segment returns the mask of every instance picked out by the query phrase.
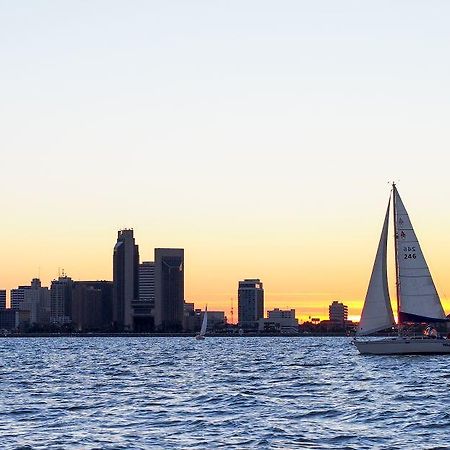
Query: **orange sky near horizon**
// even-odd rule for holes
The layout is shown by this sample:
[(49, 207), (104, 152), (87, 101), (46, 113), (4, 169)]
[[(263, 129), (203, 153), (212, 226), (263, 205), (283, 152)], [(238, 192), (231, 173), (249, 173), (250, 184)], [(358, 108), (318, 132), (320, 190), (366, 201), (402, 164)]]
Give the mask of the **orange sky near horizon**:
[[(265, 290), (265, 311), (277, 307), (283, 309), (295, 308), (297, 317), (304, 322), (311, 316), (327, 320), (329, 303), (336, 299), (349, 306), (350, 319), (358, 320), (370, 275), (383, 217), (384, 205), (377, 205), (379, 216), (372, 224), (359, 228), (340, 229), (337, 238), (325, 236), (325, 229), (322, 225), (304, 222), (298, 234), (295, 222), (285, 229), (289, 236), (298, 235), (298, 242), (291, 243), (269, 226), (258, 239), (247, 230), (233, 228), (233, 232), (228, 234), (222, 230), (222, 239), (216, 242), (214, 237), (200, 234), (202, 230), (194, 230), (194, 220), (191, 228), (184, 228), (185, 239), (176, 239), (172, 246), (170, 237), (175, 230), (164, 230), (167, 235), (158, 242), (147, 233), (139, 228), (135, 230), (135, 238), (140, 247), (140, 261), (153, 260), (153, 247), (185, 247), (185, 301), (195, 302), (195, 307), (224, 310), (231, 323), (231, 303), (234, 310), (234, 322), (237, 322), (237, 293), (238, 281), (245, 278), (259, 278), (263, 281)], [(31, 278), (40, 275), (44, 285), (49, 285), (62, 269), (75, 280), (92, 279), (112, 279), (112, 251), (116, 235), (112, 230), (108, 237), (101, 227), (96, 230), (85, 225), (83, 229), (61, 231), (59, 236), (47, 236), (47, 240), (37, 239), (45, 230), (37, 230), (37, 234), (27, 234), (24, 226), (10, 231), (17, 234), (16, 238), (4, 243), (3, 249), (9, 252), (7, 265), (2, 260), (1, 275), (1, 288), (11, 289), (21, 284), (27, 284)], [(450, 303), (445, 292), (446, 249), (450, 250), (450, 237), (444, 247), (440, 246), (432, 229), (430, 233), (421, 233), (420, 227), (417, 231), (419, 238), (424, 234), (426, 239), (422, 243), (426, 256), (431, 255), (429, 261), (445, 310), (449, 313)], [(395, 298), (391, 236), (389, 240), (389, 262), (391, 298), (395, 311)], [(347, 219), (337, 216), (334, 225), (345, 224)], [(414, 224), (416, 214), (412, 210), (411, 215)], [(187, 236), (191, 237), (189, 245), (182, 245), (188, 241)], [(418, 216), (420, 224), (424, 219)], [(389, 196), (389, 189), (384, 193)]]

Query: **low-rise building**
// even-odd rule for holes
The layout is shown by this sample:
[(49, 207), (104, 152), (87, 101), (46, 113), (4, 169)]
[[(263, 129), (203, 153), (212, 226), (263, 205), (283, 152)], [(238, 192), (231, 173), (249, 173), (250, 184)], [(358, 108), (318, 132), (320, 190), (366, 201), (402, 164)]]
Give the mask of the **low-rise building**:
[(184, 306), (184, 316), (183, 329), (188, 332), (197, 332), (200, 328), (200, 317), (198, 313), (199, 310), (195, 310), (194, 303), (185, 301)]
[[(184, 329), (189, 332), (197, 332), (200, 330), (204, 315), (205, 311), (200, 309), (195, 309), (194, 303), (185, 303), (184, 312), (185, 310), (184, 325)], [(223, 329), (227, 323), (227, 319), (224, 311), (216, 311), (208, 310), (207, 315), (207, 330), (211, 331)]]
[(295, 309), (285, 310), (281, 310), (278, 308), (273, 309), (275, 310), (268, 311), (268, 318), (264, 318), (259, 320), (258, 329), (260, 331), (265, 331), (267, 332), (272, 331), (284, 333), (294, 333), (298, 332), (298, 319), (295, 318)]
[[(217, 330), (225, 327), (227, 323), (227, 319), (224, 311), (213, 311), (207, 310), (207, 330)], [(206, 312), (198, 310), (199, 311), (200, 325), (203, 321), (204, 313)]]

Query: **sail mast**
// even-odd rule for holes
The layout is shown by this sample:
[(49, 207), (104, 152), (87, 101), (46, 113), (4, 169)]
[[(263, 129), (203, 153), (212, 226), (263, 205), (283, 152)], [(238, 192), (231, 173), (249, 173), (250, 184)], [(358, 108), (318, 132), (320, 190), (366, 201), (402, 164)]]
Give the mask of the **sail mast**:
[(395, 262), (396, 284), (397, 315), (397, 319), (399, 327), (401, 323), (400, 320), (400, 283), (399, 272), (398, 255), (397, 242), (398, 238), (397, 223), (396, 195), (396, 187), (395, 182), (392, 183), (393, 193), (393, 208), (394, 230), (394, 240)]

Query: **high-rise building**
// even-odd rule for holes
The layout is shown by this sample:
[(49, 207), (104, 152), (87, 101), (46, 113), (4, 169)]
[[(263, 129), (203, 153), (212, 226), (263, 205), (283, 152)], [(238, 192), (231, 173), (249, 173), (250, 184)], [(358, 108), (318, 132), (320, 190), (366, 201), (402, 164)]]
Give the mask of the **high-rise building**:
[(72, 293), (73, 282), (70, 277), (63, 275), (58, 278), (58, 280), (53, 280), (51, 284), (50, 293), (50, 321), (55, 324), (61, 325), (71, 323)]
[(29, 286), (19, 286), (14, 296), (12, 289), (11, 293), (12, 304), (17, 309), (20, 311), (28, 311), (28, 316), (19, 315), (21, 317), (27, 317), (28, 324), (39, 324), (41, 325), (48, 324), (50, 320), (50, 290), (46, 287), (42, 287), (40, 279), (34, 278)]
[(184, 249), (157, 248), (155, 251), (155, 326), (157, 330), (164, 331), (181, 331), (183, 328), (184, 304)]
[(139, 266), (139, 300), (148, 303), (151, 309), (154, 309), (155, 305), (155, 262), (144, 261)]
[(92, 330), (98, 330), (102, 328), (103, 324), (102, 309), (102, 294), (101, 290), (84, 283), (79, 283), (75, 282), (73, 287), (72, 310), (72, 320), (74, 325), (79, 331)]
[(150, 332), (154, 330), (154, 319), (155, 297), (155, 263), (147, 261), (141, 263), (139, 266), (139, 292), (138, 299), (132, 302), (133, 314), (133, 329), (137, 332)]
[[(77, 286), (82, 286), (86, 288), (91, 288), (100, 291), (100, 302), (101, 308), (100, 315), (97, 315), (97, 312), (93, 313), (95, 315), (95, 319), (89, 319), (89, 326), (93, 328), (106, 330), (111, 328), (113, 320), (113, 282), (105, 280), (99, 280), (95, 281), (74, 281), (74, 291)], [(89, 315), (89, 304), (84, 305), (85, 314)], [(96, 310), (96, 306), (92, 305), (92, 311)], [(80, 297), (76, 297), (78, 302)], [(87, 323), (85, 318), (83, 323)], [(79, 302), (77, 306), (79, 308)], [(83, 297), (83, 295), (79, 294)]]
[(23, 305), (25, 298), (25, 291), (30, 289), (30, 286), (19, 286), (19, 287), (15, 289), (11, 289), (10, 293), (11, 307), (11, 308), (19, 310), (23, 310)]
[(247, 279), (239, 281), (238, 294), (238, 316), (239, 326), (245, 329), (258, 329), (258, 320), (264, 317), (264, 293), (263, 284), (260, 279)]
[(117, 242), (114, 248), (113, 259), (113, 321), (116, 328), (120, 330), (125, 329), (130, 331), (133, 327), (133, 312), (132, 305), (133, 301), (138, 299), (139, 293), (139, 256), (138, 245), (136, 245), (132, 229), (125, 229), (118, 232)]
[(6, 290), (0, 290), (0, 310), (5, 309), (6, 309)]
[(343, 327), (348, 319), (348, 307), (342, 303), (337, 301), (333, 301), (329, 308), (329, 320), (334, 324)]

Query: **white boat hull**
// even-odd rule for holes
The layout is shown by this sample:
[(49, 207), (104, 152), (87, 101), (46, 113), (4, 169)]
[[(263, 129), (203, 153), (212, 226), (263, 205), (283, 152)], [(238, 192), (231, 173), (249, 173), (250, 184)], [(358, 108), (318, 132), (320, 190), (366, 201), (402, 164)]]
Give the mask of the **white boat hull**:
[(197, 340), (204, 340), (205, 338), (205, 336), (201, 335), (196, 335), (195, 338)]
[(361, 354), (373, 354), (377, 355), (402, 354), (450, 354), (450, 340), (446, 339), (415, 338), (411, 337), (398, 337), (376, 340), (357, 340), (353, 341), (355, 345)]

